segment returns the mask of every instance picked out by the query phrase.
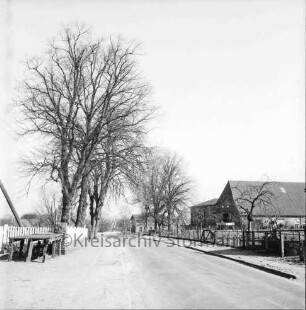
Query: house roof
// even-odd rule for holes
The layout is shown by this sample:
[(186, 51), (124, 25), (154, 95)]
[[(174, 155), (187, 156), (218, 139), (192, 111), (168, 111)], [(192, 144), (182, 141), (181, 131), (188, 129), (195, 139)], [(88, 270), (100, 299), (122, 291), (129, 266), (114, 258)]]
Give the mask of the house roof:
[[(146, 217), (142, 214), (132, 214), (131, 218), (129, 219), (132, 220), (139, 221), (143, 221), (145, 218)], [(147, 216), (148, 220), (152, 219), (152, 216), (150, 215)]]
[(216, 204), (218, 200), (217, 198), (213, 198), (215, 199), (211, 199), (207, 201), (191, 206), (191, 208), (196, 207), (202, 207), (211, 206)]
[(134, 220), (138, 220), (140, 218), (140, 214), (132, 214), (131, 218), (129, 219)]
[(21, 223), (23, 227), (35, 227), (39, 226), (40, 222), (40, 220), (38, 219), (20, 219)]
[[(305, 203), (305, 183), (301, 182), (271, 182), (269, 186), (270, 191), (275, 195), (275, 204), (280, 215), (287, 216), (306, 216)], [(238, 191), (234, 188), (245, 189), (251, 186), (258, 186), (264, 183), (263, 182), (255, 181), (234, 181), (230, 180), (228, 182), (231, 188), (234, 200), (238, 197)], [(254, 215), (263, 215), (265, 214), (260, 214), (260, 210), (254, 210)]]

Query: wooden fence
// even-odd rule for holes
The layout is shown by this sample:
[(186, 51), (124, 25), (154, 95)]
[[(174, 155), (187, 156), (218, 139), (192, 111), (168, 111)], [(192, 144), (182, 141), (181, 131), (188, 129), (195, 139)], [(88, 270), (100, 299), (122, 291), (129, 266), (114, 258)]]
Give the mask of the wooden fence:
[(7, 245), (9, 242), (9, 237), (13, 237), (22, 235), (35, 234), (51, 232), (53, 228), (49, 227), (22, 227), (3, 225), (5, 226), (0, 226), (0, 249), (1, 251), (3, 245)]
[(169, 231), (164, 231), (160, 234), (161, 236), (198, 241), (205, 243), (208, 243), (218, 245), (234, 247), (241, 247), (245, 249), (262, 250), (267, 252), (278, 253), (281, 257), (293, 255), (299, 255), (302, 251), (305, 257), (305, 230), (278, 230), (274, 231), (268, 230), (246, 231), (240, 230), (201, 230), (182, 230), (177, 230)]
[[(22, 235), (35, 234), (41, 234), (45, 233), (52, 232), (52, 228), (50, 227), (22, 227), (3, 225), (5, 226), (0, 226), (0, 251), (4, 245), (8, 245), (9, 241), (9, 237), (13, 237)], [(67, 226), (66, 234), (67, 234), (72, 238), (77, 238), (81, 235), (81, 238), (89, 236), (88, 235), (88, 230), (87, 228)]]

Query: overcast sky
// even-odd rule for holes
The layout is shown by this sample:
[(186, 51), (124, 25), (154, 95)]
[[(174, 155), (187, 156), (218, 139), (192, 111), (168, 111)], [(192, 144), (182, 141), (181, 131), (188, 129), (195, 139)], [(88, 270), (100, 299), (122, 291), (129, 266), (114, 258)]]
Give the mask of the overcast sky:
[[(265, 0), (165, 1), (113, 1), (1, 1), (0, 8), (0, 148), (0, 177), (7, 189), (20, 215), (35, 209), (40, 201), (36, 191), (32, 191), (29, 197), (20, 197), (17, 191), (21, 188), (16, 162), (30, 147), (29, 142), (14, 139), (14, 116), (11, 108), (15, 85), (22, 79), (22, 63), (26, 58), (43, 53), (47, 40), (58, 34), (63, 24), (79, 21), (92, 26), (94, 35), (106, 37), (114, 33), (142, 42), (144, 54), (140, 59), (140, 65), (144, 75), (151, 83), (153, 90), (152, 102), (161, 106), (161, 117), (152, 124), (157, 128), (149, 137), (151, 143), (176, 151), (185, 161), (188, 174), (197, 184), (193, 202), (198, 202), (218, 197), (228, 180), (261, 180), (265, 174), (275, 181), (304, 181), (305, 167), (305, 9), (303, 0)], [(10, 212), (5, 201), (0, 194), (0, 216)]]

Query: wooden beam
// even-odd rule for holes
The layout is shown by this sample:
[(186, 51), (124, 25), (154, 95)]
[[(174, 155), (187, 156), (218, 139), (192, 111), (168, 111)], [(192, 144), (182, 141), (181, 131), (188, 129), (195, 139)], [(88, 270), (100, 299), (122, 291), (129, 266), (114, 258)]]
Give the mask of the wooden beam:
[(26, 262), (30, 262), (32, 257), (33, 247), (33, 241), (34, 240), (30, 239), (28, 241), (28, 248), (27, 253)]
[(18, 215), (10, 198), (3, 184), (0, 179), (0, 187), (7, 201), (12, 212), (19, 227), (22, 227), (22, 224), (20, 219)]

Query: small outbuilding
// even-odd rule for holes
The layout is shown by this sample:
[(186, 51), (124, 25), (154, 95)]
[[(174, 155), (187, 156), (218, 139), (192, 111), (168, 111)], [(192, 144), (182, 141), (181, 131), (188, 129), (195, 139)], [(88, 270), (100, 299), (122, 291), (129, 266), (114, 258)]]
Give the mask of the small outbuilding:
[(130, 219), (131, 223), (130, 227), (131, 233), (140, 233), (147, 232), (154, 229), (154, 222), (152, 218), (146, 218), (140, 214), (132, 214), (131, 218)]

